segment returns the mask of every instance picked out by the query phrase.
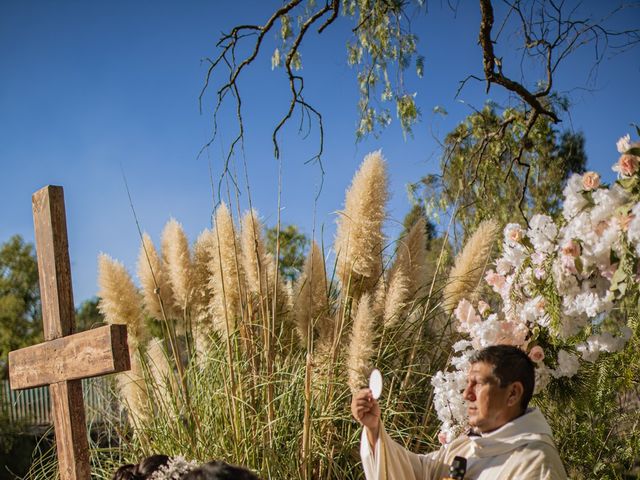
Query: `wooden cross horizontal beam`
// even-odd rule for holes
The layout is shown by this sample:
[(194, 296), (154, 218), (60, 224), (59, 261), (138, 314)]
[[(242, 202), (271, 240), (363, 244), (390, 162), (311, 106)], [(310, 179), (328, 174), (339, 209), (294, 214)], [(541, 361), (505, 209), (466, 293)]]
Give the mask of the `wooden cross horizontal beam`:
[(10, 385), (13, 390), (48, 385), (64, 381), (80, 379), (104, 375), (130, 369), (127, 342), (127, 334), (126, 325), (109, 325), (21, 349), (9, 353), (9, 363), (11, 367)]

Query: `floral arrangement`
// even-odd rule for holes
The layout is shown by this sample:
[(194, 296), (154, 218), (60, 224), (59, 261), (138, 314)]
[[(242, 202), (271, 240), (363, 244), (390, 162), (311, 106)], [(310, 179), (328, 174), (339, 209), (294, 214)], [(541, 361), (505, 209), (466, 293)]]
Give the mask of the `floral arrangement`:
[(455, 327), (465, 338), (454, 344), (450, 370), (438, 372), (431, 380), (435, 390), (434, 406), (442, 423), (441, 441), (451, 441), (467, 425), (466, 408), (461, 393), (465, 386), (469, 358), (474, 350), (497, 344), (510, 344), (525, 349), (536, 365), (536, 393), (543, 391), (552, 380), (576, 375), (584, 362), (595, 362), (602, 352), (616, 352), (623, 348), (631, 335), (631, 329), (611, 312), (623, 298), (637, 292), (640, 276), (640, 144), (632, 142), (627, 134), (616, 143), (620, 157), (613, 169), (619, 176), (612, 186), (603, 184), (598, 173), (590, 171), (582, 175), (574, 174), (565, 186), (562, 216), (559, 220), (540, 214), (531, 217), (528, 228), (512, 223), (505, 226), (502, 255), (495, 263), (495, 269), (486, 271), (485, 282), (500, 296), (499, 309), (482, 300), (474, 304), (466, 299), (461, 299), (454, 312), (457, 321)]

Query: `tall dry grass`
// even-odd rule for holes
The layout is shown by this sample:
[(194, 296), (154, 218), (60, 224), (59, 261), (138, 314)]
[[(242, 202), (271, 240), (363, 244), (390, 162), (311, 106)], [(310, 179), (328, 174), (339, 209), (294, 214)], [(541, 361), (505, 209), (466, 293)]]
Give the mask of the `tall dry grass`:
[[(356, 449), (360, 428), (351, 420), (348, 408), (351, 392), (364, 385), (373, 366), (382, 370), (385, 381), (383, 401), (388, 429), (401, 441), (423, 450), (434, 447), (437, 427), (431, 406), (425, 404), (425, 392), (430, 392), (430, 375), (445, 364), (449, 343), (430, 328), (436, 320), (448, 314), (440, 308), (441, 291), (430, 288), (425, 221), (420, 219), (407, 234), (389, 246), (383, 234), (388, 188), (386, 165), (379, 151), (366, 156), (346, 194), (344, 210), (340, 213), (334, 247), (335, 273), (326, 263), (327, 254), (313, 241), (297, 283), (288, 289), (278, 276), (274, 257), (265, 250), (264, 227), (254, 209), (235, 220), (228, 206), (222, 203), (215, 211), (213, 229), (204, 231), (191, 246), (178, 222), (170, 219), (163, 233), (161, 259), (148, 236), (143, 236), (138, 265), (140, 292), (122, 266), (104, 256), (100, 258), (101, 309), (109, 319), (119, 318), (131, 326), (136, 382), (119, 386), (123, 405), (129, 416), (128, 429), (123, 429), (120, 449), (103, 454), (98, 464), (104, 473), (116, 463), (158, 451), (203, 460), (218, 458), (250, 466), (269, 479), (361, 478)], [(162, 338), (150, 340), (144, 325), (162, 324)], [(132, 384), (146, 396), (131, 394)], [(443, 263), (437, 269), (441, 274), (447, 266)]]

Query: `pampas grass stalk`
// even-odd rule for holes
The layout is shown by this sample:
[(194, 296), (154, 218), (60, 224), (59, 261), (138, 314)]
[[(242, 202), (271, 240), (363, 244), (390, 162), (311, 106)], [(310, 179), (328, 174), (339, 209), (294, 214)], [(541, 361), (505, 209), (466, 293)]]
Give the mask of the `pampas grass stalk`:
[(371, 359), (374, 353), (375, 329), (374, 318), (371, 313), (369, 294), (363, 294), (358, 303), (353, 323), (351, 338), (347, 355), (348, 377), (348, 384), (353, 394), (356, 392), (366, 384), (366, 379), (370, 372), (371, 366)]
[(399, 322), (403, 313), (411, 299), (410, 290), (410, 281), (408, 273), (404, 268), (398, 268), (394, 273), (389, 282), (389, 286), (386, 292), (384, 304), (383, 321), (385, 329), (391, 328)]
[(241, 240), (242, 263), (246, 278), (247, 291), (257, 295), (264, 295), (267, 288), (267, 269), (264, 242), (262, 236), (262, 225), (255, 210), (245, 212), (241, 222)]
[(131, 367), (129, 371), (117, 374), (116, 378), (117, 384), (127, 410), (129, 421), (138, 431), (149, 418), (150, 413), (149, 408), (149, 399), (146, 385), (144, 379), (140, 350), (137, 349), (130, 353), (130, 361)]
[(329, 341), (333, 342), (333, 326), (325, 319), (329, 319), (328, 289), (323, 256), (318, 244), (313, 241), (304, 265), (302, 274), (298, 280), (295, 289), (296, 293), (294, 307), (295, 324), (301, 345), (306, 346), (311, 339), (309, 337), (316, 322), (318, 326), (319, 336), (328, 337)]
[(144, 232), (142, 239), (137, 265), (137, 274), (141, 284), (144, 304), (145, 308), (149, 315), (158, 320), (165, 320), (165, 317), (173, 318), (172, 311), (172, 293), (170, 284), (162, 261), (149, 235)]
[(242, 273), (236, 256), (236, 236), (232, 218), (227, 205), (223, 203), (216, 209), (214, 235), (215, 241), (212, 245), (211, 260), (209, 266), (211, 274), (209, 285), (212, 295), (211, 309), (213, 316), (213, 325), (215, 329), (225, 336), (230, 336), (236, 329), (241, 306), (240, 277)]
[(204, 230), (195, 241), (193, 259), (193, 301), (192, 306), (194, 322), (193, 329), (193, 335), (195, 347), (199, 361), (204, 358), (210, 347), (212, 328), (213, 328), (210, 311), (211, 297), (211, 290), (209, 287), (209, 277), (210, 273), (209, 268), (212, 258), (213, 249), (215, 245), (214, 233), (210, 230)]
[(426, 222), (425, 218), (420, 218), (403, 238), (399, 239), (395, 260), (389, 272), (389, 285), (384, 303), (384, 313), (383, 317), (385, 328), (393, 327), (401, 318), (409, 306), (420, 298), (425, 288), (427, 268), (426, 233)]
[(181, 313), (180, 318), (183, 322), (187, 319), (187, 309), (190, 302), (192, 287), (193, 266), (189, 247), (189, 243), (181, 224), (174, 219), (170, 219), (165, 226), (162, 235), (162, 253), (173, 295), (172, 299), (176, 309)]
[(451, 314), (461, 300), (471, 294), (478, 286), (480, 282), (497, 236), (500, 230), (497, 222), (493, 220), (484, 220), (466, 243), (462, 251), (456, 258), (455, 263), (450, 272), (447, 283), (443, 291), (442, 307), (447, 314)]
[(380, 151), (367, 155), (355, 175), (345, 197), (345, 206), (338, 219), (334, 248), (338, 256), (337, 271), (345, 297), (351, 295), (355, 300), (364, 292), (371, 291), (378, 282), (382, 273), (382, 251), (384, 244), (382, 229), (386, 214), (386, 204), (388, 197), (388, 182), (385, 163)]
[(236, 398), (238, 390), (238, 381), (234, 366), (236, 357), (232, 344), (232, 334), (236, 331), (237, 319), (240, 314), (241, 303), (240, 278), (241, 274), (236, 247), (236, 239), (232, 216), (225, 203), (221, 203), (215, 213), (214, 240), (211, 246), (211, 260), (209, 266), (211, 274), (209, 284), (212, 295), (211, 307), (213, 326), (222, 336), (225, 340), (227, 351), (227, 360), (230, 371), (231, 389), (227, 397), (231, 399), (231, 407), (234, 414), (233, 424), (235, 437), (237, 441), (240, 431)]
[(156, 392), (156, 397), (165, 401), (169, 399), (178, 397), (178, 392), (174, 374), (168, 356), (161, 339), (154, 337), (147, 343), (146, 355), (148, 363), (148, 368), (150, 377), (153, 381)]
[(100, 254), (98, 260), (98, 278), (99, 290), (98, 294), (100, 298), (99, 309), (108, 324), (126, 324), (127, 328), (129, 348), (131, 352), (135, 351), (144, 339), (145, 335), (143, 322), (142, 299), (138, 291), (124, 265), (105, 254)]

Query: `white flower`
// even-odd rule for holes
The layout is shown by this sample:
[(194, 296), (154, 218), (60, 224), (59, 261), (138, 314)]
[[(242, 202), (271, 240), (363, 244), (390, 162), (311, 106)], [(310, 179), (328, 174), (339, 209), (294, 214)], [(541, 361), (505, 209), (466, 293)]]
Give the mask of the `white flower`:
[(619, 351), (623, 349), (631, 334), (631, 329), (623, 325), (617, 337), (608, 332), (604, 332), (599, 334), (592, 335), (586, 339), (586, 341), (580, 344), (576, 345), (576, 349), (581, 352), (583, 360), (590, 362), (595, 362), (598, 358), (601, 352), (606, 352), (611, 353)]
[(504, 239), (506, 243), (513, 247), (520, 243), (524, 236), (524, 231), (521, 225), (514, 223), (509, 223), (504, 229)]
[(625, 202), (626, 198), (623, 192), (618, 189), (599, 189), (591, 193), (595, 206), (590, 212), (591, 222), (593, 225), (597, 225), (601, 221), (609, 220), (614, 214), (616, 208), (620, 206)]
[(582, 193), (583, 189), (582, 180), (582, 176), (578, 174), (573, 174), (568, 181), (566, 186), (563, 192), (564, 198), (563, 211), (563, 215), (566, 220), (570, 220), (587, 206), (587, 201)]
[(558, 232), (558, 229), (551, 217), (546, 215), (536, 214), (531, 219), (529, 223), (529, 230), (527, 231), (527, 235), (530, 239), (536, 252), (541, 255), (544, 253), (550, 253), (554, 250), (555, 246), (554, 242)]
[(170, 459), (168, 463), (157, 470), (151, 475), (150, 480), (178, 480), (182, 478), (184, 474), (185, 474), (198, 467), (198, 464), (193, 461), (187, 461), (183, 456), (178, 456)]
[(631, 147), (630, 146), (630, 135), (628, 134), (619, 139), (616, 144), (617, 150), (618, 152), (622, 154), (627, 152)]
[(541, 325), (549, 325), (549, 317), (546, 311), (546, 302), (543, 297), (538, 295), (534, 298), (526, 302), (520, 314), (521, 318), (526, 322), (532, 325), (537, 323)]
[(556, 369), (551, 372), (554, 378), (567, 377), (573, 377), (577, 372), (579, 368), (580, 364), (578, 357), (564, 350), (560, 350), (558, 353), (558, 365)]
[(512, 270), (513, 269), (513, 265), (510, 261), (505, 258), (501, 258), (496, 261), (496, 269), (497, 273), (501, 275), (505, 275), (509, 274)]
[(472, 346), (470, 341), (466, 340), (460, 340), (454, 344), (452, 348), (457, 353), (466, 350)]
[[(467, 424), (468, 419), (466, 411), (466, 405), (462, 393), (466, 385), (466, 371), (458, 370), (452, 371), (438, 372), (432, 378), (431, 382), (434, 388), (434, 398), (433, 403), (439, 419), (442, 423), (441, 431), (446, 435), (446, 441), (449, 442), (461, 432), (462, 426)], [(459, 360), (461, 357), (453, 357)]]

